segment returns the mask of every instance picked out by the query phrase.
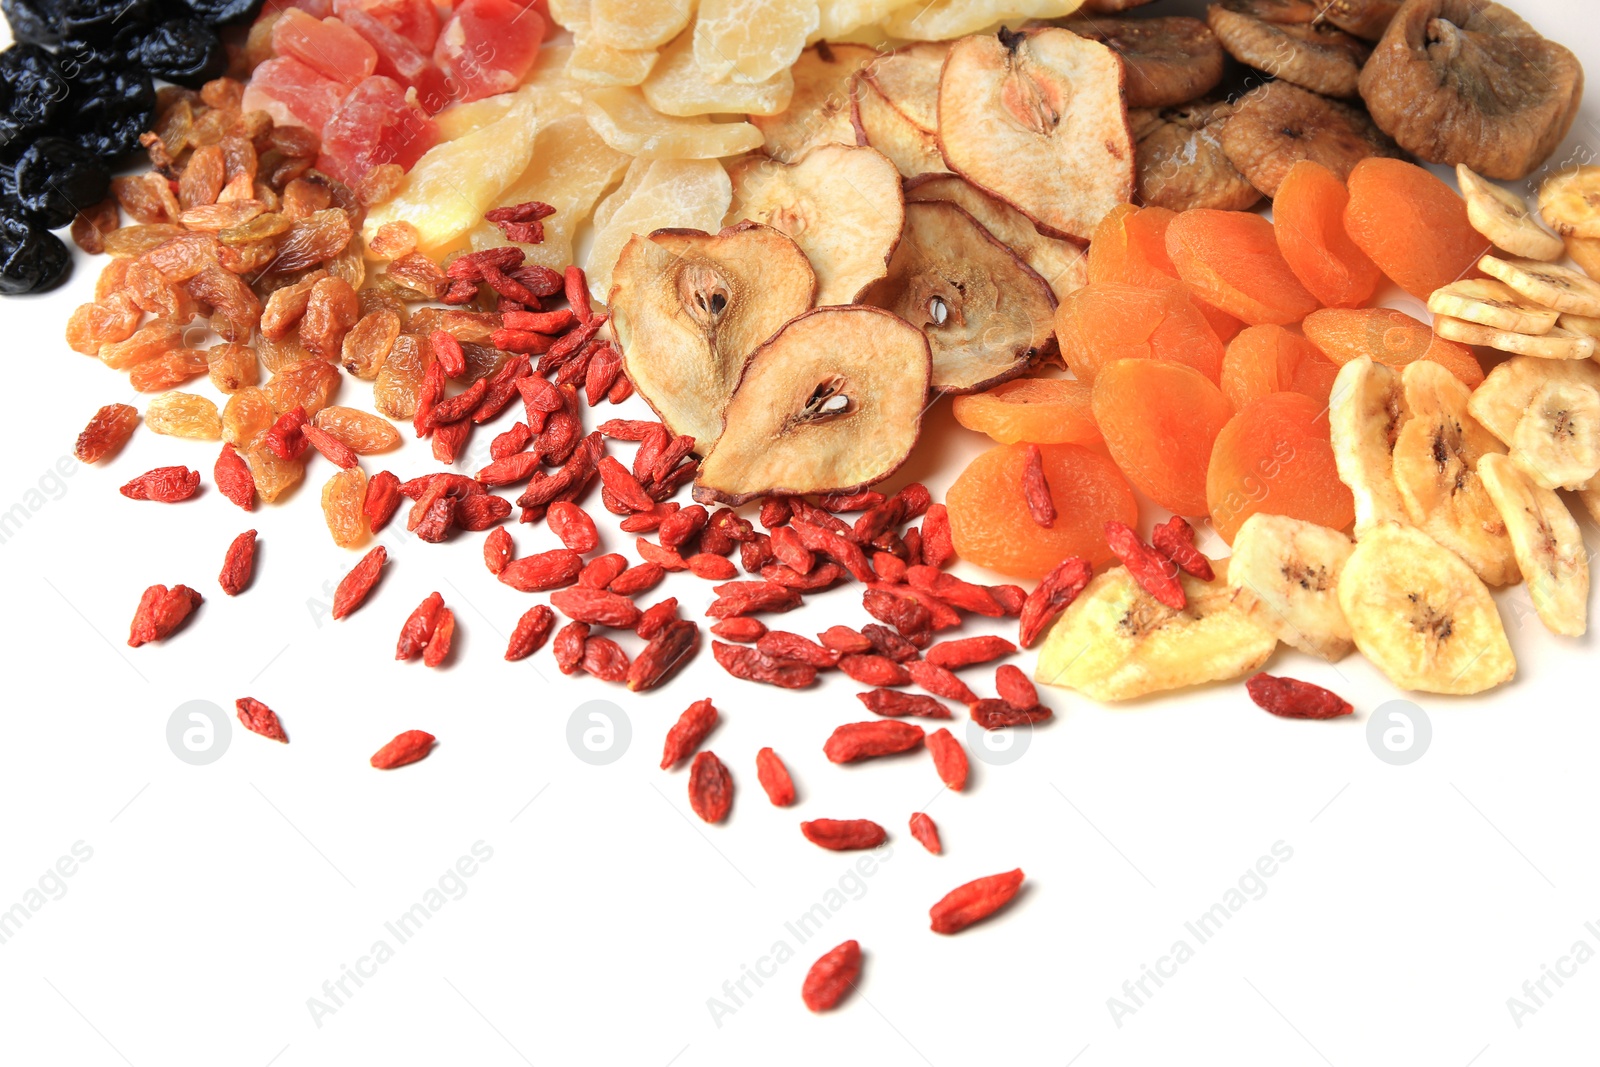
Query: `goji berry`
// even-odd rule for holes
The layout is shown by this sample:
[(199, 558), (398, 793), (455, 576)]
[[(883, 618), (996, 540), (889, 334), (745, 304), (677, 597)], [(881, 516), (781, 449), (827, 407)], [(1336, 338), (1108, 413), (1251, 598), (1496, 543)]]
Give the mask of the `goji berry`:
[(797, 592), (767, 581), (736, 581), (716, 586), (713, 590), (719, 598), (707, 608), (706, 614), (711, 617), (720, 618), (763, 612), (785, 612), (801, 605), (803, 599)]
[(692, 703), (682, 714), (666, 735), (660, 769), (667, 769), (692, 755), (717, 724), (719, 716), (711, 700), (707, 698)]
[(913, 682), (935, 696), (958, 701), (971, 706), (978, 698), (963, 681), (949, 669), (920, 660), (908, 663), (907, 668)]
[(540, 604), (531, 608), (520, 617), (509, 640), (504, 659), (508, 661), (517, 661), (525, 658), (540, 649), (549, 637), (555, 618), (553, 611), (547, 606)]
[(846, 763), (909, 751), (923, 744), (924, 730), (914, 724), (889, 721), (872, 721), (841, 725), (835, 729), (824, 745), (824, 754), (833, 763)]
[(982, 699), (971, 705), (970, 710), (972, 721), (988, 731), (1049, 720), (1053, 715), (1052, 709), (1038, 704), (1026, 708), (1019, 708), (1000, 699)]
[(582, 664), (586, 645), (590, 631), (588, 624), (577, 622), (570, 622), (557, 631), (552, 646), (554, 656), (561, 673), (569, 675), (576, 673)]
[(1330, 719), (1354, 713), (1352, 705), (1327, 689), (1291, 678), (1271, 676), (1260, 672), (1247, 681), (1246, 688), (1252, 700), (1263, 709), (1280, 717), (1306, 719)]
[(728, 641), (744, 643), (755, 643), (768, 631), (767, 627), (757, 619), (746, 617), (731, 617), (720, 621), (710, 627), (711, 633)]
[(881, 825), (867, 819), (839, 820), (825, 818), (801, 822), (800, 827), (804, 836), (813, 843), (823, 848), (835, 851), (857, 850), (875, 848), (887, 839), (887, 833)]
[(583, 560), (578, 554), (568, 549), (554, 549), (538, 554), (511, 560), (499, 575), (499, 581), (523, 592), (540, 592), (563, 587), (574, 583), (583, 567)]
[(590, 588), (607, 588), (613, 580), (629, 568), (625, 557), (617, 553), (611, 553), (597, 557), (586, 564), (580, 572), (577, 582), (579, 586)]
[(627, 678), (630, 661), (624, 650), (613, 640), (600, 636), (590, 636), (585, 640), (582, 661), (583, 670), (592, 676), (608, 682), (620, 682)]
[(1194, 530), (1183, 517), (1174, 515), (1167, 523), (1155, 525), (1152, 532), (1152, 546), (1175, 563), (1183, 571), (1205, 582), (1213, 581), (1215, 576), (1210, 560), (1194, 545)]
[(936, 771), (947, 788), (958, 792), (964, 790), (969, 768), (968, 759), (964, 749), (947, 729), (941, 728), (927, 735), (926, 744), (933, 759)]
[(828, 669), (837, 665), (840, 659), (840, 653), (813, 642), (797, 634), (785, 631), (770, 631), (756, 641), (756, 647), (760, 653), (773, 659), (801, 662), (819, 669)]
[(637, 636), (648, 641), (653, 638), (670, 624), (679, 620), (677, 599), (669, 597), (642, 611), (633, 628)]
[(925, 658), (927, 663), (953, 670), (988, 662), (1017, 651), (1016, 646), (1006, 639), (990, 635), (948, 640), (934, 645), (926, 651)]
[(897, 686), (909, 684), (911, 679), (908, 670), (903, 666), (885, 657), (874, 654), (853, 654), (840, 657), (837, 665), (839, 670), (859, 684), (873, 686)]
[(873, 642), (863, 634), (847, 626), (836, 625), (817, 635), (819, 642), (824, 646), (844, 654), (868, 652), (874, 648)]
[(911, 835), (931, 853), (937, 855), (942, 854), (942, 842), (936, 824), (926, 813), (918, 812), (910, 816), (909, 825)]
[(237, 536), (229, 545), (219, 577), (219, 583), (226, 594), (231, 596), (236, 595), (249, 585), (252, 576), (256, 543), (256, 531), (252, 529)]
[(1093, 565), (1078, 557), (1069, 557), (1056, 566), (1027, 597), (1019, 619), (1019, 644), (1024, 648), (1031, 647), (1046, 626), (1062, 611), (1073, 602), (1093, 577)]
[(699, 626), (690, 620), (678, 620), (669, 623), (653, 636), (628, 669), (626, 684), (631, 691), (645, 691), (665, 682), (690, 660), (699, 647)]
[(248, 730), (272, 740), (287, 743), (288, 739), (278, 716), (271, 708), (259, 701), (249, 697), (236, 699), (237, 717), (241, 724)]
[(1135, 532), (1125, 524), (1109, 520), (1104, 527), (1107, 543), (1122, 562), (1128, 573), (1142, 588), (1159, 602), (1176, 611), (1182, 611), (1186, 605), (1186, 596), (1177, 576), (1178, 568), (1171, 560), (1142, 543)]
[(482, 549), (485, 565), (491, 574), (499, 575), (511, 560), (514, 552), (514, 543), (508, 530), (504, 527), (495, 527), (485, 539)]
[(1037, 525), (1044, 528), (1052, 528), (1056, 517), (1056, 511), (1044, 470), (1041, 451), (1037, 444), (1026, 444), (1022, 474), (1022, 492), (1030, 516)]
[(451, 648), (455, 626), (455, 618), (452, 609), (445, 608), (440, 613), (436, 624), (425, 646), (423, 656), (424, 664), (430, 668), (440, 666), (448, 656)]
[(931, 929), (940, 934), (953, 934), (993, 914), (1013, 899), (1024, 881), (1024, 872), (1020, 869), (976, 879), (954, 889), (930, 909)]
[(794, 804), (796, 797), (796, 791), (790, 774), (782, 761), (770, 747), (764, 747), (758, 751), (756, 759), (758, 781), (774, 806), (784, 807)]
[(431, 751), (436, 739), (433, 735), (421, 730), (408, 730), (398, 735), (376, 752), (369, 761), (372, 767), (379, 769), (392, 769), (418, 761), (426, 757)]
[(688, 789), (691, 808), (705, 822), (715, 824), (725, 819), (731, 808), (733, 797), (733, 782), (725, 765), (710, 750), (698, 753), (691, 766)]
[(665, 574), (665, 569), (655, 562), (645, 562), (626, 569), (609, 583), (609, 588), (613, 593), (623, 596), (632, 596), (650, 589), (660, 583)]
[(218, 489), (228, 500), (246, 511), (253, 510), (255, 495), (255, 481), (248, 465), (239, 455), (231, 443), (224, 443), (214, 466), (213, 476)]
[(363, 510), (371, 530), (375, 534), (385, 528), (397, 510), (401, 499), (400, 484), (397, 477), (390, 471), (381, 471), (369, 480)]
[(377, 581), (387, 558), (387, 549), (380, 544), (372, 549), (342, 578), (335, 591), (331, 616), (336, 620), (344, 618), (361, 605)]
[(143, 594), (130, 627), (129, 647), (138, 647), (145, 643), (164, 639), (174, 633), (203, 601), (202, 595), (187, 586), (179, 585), (169, 588), (163, 585), (154, 585), (147, 588)]
[(808, 970), (802, 985), (802, 1000), (813, 1013), (832, 1009), (856, 984), (863, 963), (859, 942), (849, 939), (823, 955)]
[(200, 479), (199, 473), (182, 466), (170, 466), (152, 469), (131, 480), (120, 488), (121, 494), (130, 499), (170, 503), (188, 499), (197, 491)]
[(889, 717), (902, 717), (909, 716), (938, 719), (948, 719), (952, 717), (950, 710), (933, 697), (920, 694), (907, 694), (888, 689), (879, 688), (855, 694), (873, 714)]
[(816, 669), (808, 665), (789, 661), (772, 660), (752, 648), (712, 641), (713, 657), (731, 675), (746, 680), (766, 683), (785, 688), (803, 688), (812, 684), (816, 677)]
[(549, 601), (555, 608), (576, 621), (622, 629), (631, 629), (639, 620), (640, 610), (631, 599), (611, 592), (577, 587), (553, 593)]

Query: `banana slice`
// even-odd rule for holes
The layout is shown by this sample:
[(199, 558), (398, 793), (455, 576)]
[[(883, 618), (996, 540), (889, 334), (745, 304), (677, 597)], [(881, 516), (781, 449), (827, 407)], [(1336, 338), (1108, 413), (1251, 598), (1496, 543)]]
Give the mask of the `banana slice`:
[(1511, 680), (1517, 667), (1496, 607), (1486, 587), (1460, 558), (1415, 528), (1387, 523), (1360, 540), (1341, 573), (1337, 595), (1358, 648), (1395, 684), (1406, 689), (1457, 695), (1480, 692)]
[(1410, 416), (1397, 437), (1393, 454), (1394, 479), (1410, 522), (1466, 561), (1483, 581), (1496, 586), (1513, 582), (1518, 575), (1513, 550), (1503, 522), (1475, 472), (1481, 455), (1505, 452), (1504, 446), (1468, 413), (1469, 390), (1442, 365), (1421, 359), (1408, 365), (1403, 371), (1404, 397)]
[(1257, 670), (1272, 655), (1278, 639), (1236, 605), (1227, 582), (1227, 560), (1214, 562), (1216, 577), (1210, 584), (1180, 574), (1187, 600), (1185, 610), (1175, 611), (1152, 598), (1119, 565), (1097, 576), (1056, 621), (1040, 649), (1035, 676), (1037, 682), (1076, 689), (1092, 699), (1109, 702), (1241, 676)]
[(1582, 166), (1555, 174), (1544, 182), (1539, 192), (1539, 210), (1546, 223), (1560, 235), (1584, 238), (1600, 238), (1600, 167)]
[(1583, 488), (1600, 470), (1600, 391), (1580, 382), (1550, 381), (1541, 386), (1513, 431), (1510, 458), (1536, 485), (1545, 490)]
[(1256, 513), (1246, 520), (1234, 536), (1233, 553), (1228, 562), (1228, 584), (1235, 594), (1235, 603), (1252, 619), (1276, 634), (1279, 640), (1300, 650), (1336, 662), (1353, 648), (1350, 628), (1336, 597), (1339, 575), (1354, 546), (1343, 532), (1290, 517)]
[(1600, 315), (1600, 283), (1577, 271), (1555, 264), (1526, 259), (1504, 259), (1486, 254), (1478, 262), (1479, 269), (1504, 283), (1534, 303), (1559, 311), (1594, 317)]
[(1596, 348), (1596, 338), (1554, 327), (1542, 334), (1532, 335), (1497, 329), (1441, 315), (1434, 317), (1433, 332), (1447, 340), (1493, 348), (1507, 353), (1549, 360), (1579, 360), (1592, 358)]
[(1427, 300), (1428, 311), (1441, 316), (1448, 316), (1500, 330), (1533, 335), (1546, 333), (1556, 325), (1560, 313), (1531, 303), (1504, 283), (1491, 279), (1471, 279), (1454, 282), (1437, 290)]
[(1558, 635), (1579, 636), (1585, 633), (1589, 578), (1586, 548), (1579, 526), (1555, 491), (1537, 486), (1517, 468), (1507, 456), (1485, 456), (1479, 468), (1483, 483), (1509, 530), (1518, 563), (1535, 610), (1546, 627)]
[(1345, 364), (1338, 372), (1328, 400), (1331, 443), (1340, 479), (1352, 490), (1355, 507), (1355, 533), (1358, 540), (1366, 529), (1385, 521), (1409, 521), (1394, 480), (1392, 456), (1399, 430), (1408, 416), (1399, 374), (1389, 367), (1362, 356)]
[(1524, 198), (1479, 176), (1464, 164), (1458, 164), (1456, 170), (1459, 186), (1466, 203), (1468, 217), (1473, 228), (1499, 248), (1518, 256), (1547, 261), (1560, 258), (1564, 250), (1561, 239), (1547, 231), (1535, 221)]
[(1508, 446), (1512, 444), (1516, 427), (1531, 405), (1534, 397), (1545, 383), (1554, 381), (1580, 383), (1600, 391), (1600, 367), (1591, 361), (1556, 361), (1515, 356), (1494, 368), (1473, 392), (1467, 410), (1478, 422)]

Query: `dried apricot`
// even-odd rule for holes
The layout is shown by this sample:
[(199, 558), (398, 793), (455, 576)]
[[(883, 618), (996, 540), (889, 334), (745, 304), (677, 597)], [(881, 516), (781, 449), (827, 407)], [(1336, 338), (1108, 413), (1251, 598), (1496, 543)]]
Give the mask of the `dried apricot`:
[(999, 443), (1072, 444), (1093, 445), (1101, 440), (1091, 409), (1092, 386), (1089, 382), (1066, 379), (1032, 378), (1013, 380), (982, 393), (955, 397), (952, 403), (953, 415), (962, 426), (986, 434)]
[(1333, 454), (1326, 405), (1299, 393), (1285, 392), (1268, 395), (1246, 405), (1217, 435), (1206, 479), (1206, 494), (1215, 531), (1228, 543), (1247, 518), (1257, 513), (1288, 516), (1336, 529), (1348, 528), (1355, 518), (1352, 492), (1340, 481)]
[[(1126, 204), (1114, 208), (1097, 227), (1088, 254), (1088, 274), (1090, 283), (1105, 282), (1156, 288), (1175, 282), (1183, 284), (1166, 248), (1167, 229), (1178, 213), (1165, 208), (1150, 206), (1141, 208)], [(1224, 344), (1244, 326), (1240, 320), (1196, 298), (1196, 305)]]
[(947, 509), (956, 552), (961, 558), (1017, 578), (1042, 578), (1064, 558), (1076, 555), (1098, 564), (1112, 559), (1102, 531), (1107, 520), (1134, 524), (1139, 510), (1131, 486), (1115, 466), (1101, 455), (1075, 445), (1044, 445), (1039, 448), (1045, 477), (1058, 518), (1050, 528), (1040, 527), (1032, 518), (1024, 492), (1023, 475), (1030, 448), (1017, 444), (994, 447), (972, 460), (947, 493)]
[(1396, 284), (1423, 301), (1435, 290), (1472, 273), (1479, 256), (1492, 250), (1490, 243), (1471, 226), (1463, 198), (1427, 170), (1401, 160), (1375, 157), (1358, 162), (1346, 181), (1350, 197), (1344, 213), (1345, 228), (1355, 244)]
[(1365, 306), (1383, 277), (1376, 264), (1357, 246), (1344, 229), (1344, 212), (1350, 196), (1344, 184), (1333, 172), (1313, 160), (1300, 160), (1286, 174), (1273, 201), (1273, 225), (1279, 249), (1301, 283), (1325, 306), (1351, 308)]
[(1272, 224), (1258, 214), (1193, 208), (1174, 219), (1167, 229), (1167, 250), (1180, 277), (1197, 297), (1252, 325), (1295, 323), (1317, 308), (1317, 300), (1300, 283), (1279, 250)]
[(1110, 283), (1092, 283), (1069, 294), (1056, 309), (1056, 333), (1064, 359), (1080, 380), (1092, 383), (1102, 366), (1120, 359), (1152, 359), (1184, 364), (1193, 368), (1214, 383), (1219, 379), (1224, 347), (1196, 305), (1181, 287), (1174, 285), (1152, 288)]
[(1271, 393), (1291, 391), (1307, 395), (1326, 405), (1338, 368), (1313, 343), (1281, 326), (1263, 325), (1246, 328), (1229, 344), (1223, 361), (1220, 386), (1236, 412), (1251, 402)]
[(1418, 359), (1428, 359), (1443, 365), (1470, 388), (1476, 388), (1484, 379), (1484, 371), (1469, 346), (1438, 337), (1429, 326), (1400, 311), (1388, 308), (1350, 309), (1329, 308), (1314, 312), (1301, 323), (1305, 336), (1336, 364), (1341, 365), (1364, 356), (1394, 368), (1400, 368)]
[(1219, 388), (1192, 368), (1173, 363), (1150, 360), (1120, 360), (1103, 367), (1095, 383), (1092, 406), (1109, 452), (1128, 480), (1158, 504), (1178, 514), (1197, 515), (1206, 514), (1206, 472), (1215, 438), (1232, 416), (1232, 407)]

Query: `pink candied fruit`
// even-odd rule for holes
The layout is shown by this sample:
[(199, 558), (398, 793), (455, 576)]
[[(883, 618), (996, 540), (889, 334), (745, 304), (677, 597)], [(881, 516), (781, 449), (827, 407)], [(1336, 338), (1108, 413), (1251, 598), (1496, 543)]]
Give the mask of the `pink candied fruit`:
[(441, 31), (434, 49), (434, 61), (450, 80), (460, 102), (468, 102), (512, 90), (519, 85), (535, 63), (544, 35), (544, 20), (537, 10), (511, 0), (463, 0)]
[(300, 125), (320, 132), (348, 93), (346, 86), (322, 75), (298, 60), (288, 56), (280, 56), (261, 63), (252, 74), (244, 93), (242, 104), (244, 111), (263, 110), (269, 112), (277, 124)]
[(333, 12), (342, 20), (353, 10), (365, 14), (406, 40), (424, 55), (430, 54), (440, 31), (440, 16), (431, 0), (333, 0)]
[(366, 79), (348, 96), (323, 130), (318, 169), (347, 184), (353, 184), (379, 164), (394, 163), (409, 171), (423, 154), (440, 140), (437, 125), (428, 113), (407, 98), (406, 90), (391, 78), (374, 76)]
[(296, 59), (322, 76), (345, 85), (348, 90), (373, 73), (377, 62), (376, 50), (361, 35), (334, 17), (317, 19), (296, 8), (288, 11), (274, 24), (272, 32), (273, 49), (279, 55)]

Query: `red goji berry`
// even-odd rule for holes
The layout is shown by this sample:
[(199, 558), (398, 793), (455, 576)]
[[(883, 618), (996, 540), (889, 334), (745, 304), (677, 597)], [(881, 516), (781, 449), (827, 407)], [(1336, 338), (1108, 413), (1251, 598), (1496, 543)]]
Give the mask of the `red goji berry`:
[(569, 675), (576, 673), (582, 664), (585, 648), (590, 632), (588, 624), (577, 622), (570, 622), (557, 631), (552, 646), (554, 656), (561, 673)]
[(888, 717), (903, 717), (908, 716), (937, 719), (950, 719), (952, 715), (949, 709), (933, 697), (920, 694), (907, 694), (888, 689), (879, 688), (855, 694), (872, 713)]
[(603, 681), (614, 682), (624, 681), (628, 675), (630, 661), (624, 650), (613, 640), (600, 636), (590, 636), (585, 641), (581, 664), (585, 672)]
[(924, 739), (924, 729), (914, 724), (890, 721), (869, 721), (842, 725), (833, 731), (824, 746), (824, 754), (833, 763), (846, 763), (909, 751), (921, 745)]
[(628, 569), (628, 563), (625, 557), (617, 553), (610, 553), (591, 560), (581, 570), (577, 580), (579, 586), (590, 588), (607, 588), (613, 580)]
[(801, 822), (800, 827), (804, 836), (813, 843), (823, 848), (835, 851), (857, 850), (875, 848), (887, 839), (887, 833), (881, 825), (868, 819), (838, 820), (825, 818)]
[(926, 744), (933, 759), (936, 771), (947, 788), (958, 792), (964, 789), (969, 769), (968, 758), (960, 742), (954, 738), (948, 729), (940, 728), (927, 735)]
[(989, 662), (1017, 651), (1016, 646), (1006, 639), (990, 635), (948, 640), (934, 645), (926, 651), (925, 658), (927, 663), (953, 670)]
[(1046, 706), (1037, 704), (1027, 708), (1019, 708), (1000, 699), (982, 699), (971, 705), (970, 710), (972, 721), (986, 730), (993, 730), (1045, 721), (1053, 716), (1052, 710)]
[(937, 855), (942, 854), (942, 842), (936, 824), (926, 813), (918, 812), (910, 816), (909, 825), (911, 835), (931, 853)]
[(143, 594), (130, 627), (129, 647), (138, 647), (145, 643), (164, 639), (174, 633), (203, 601), (202, 595), (187, 586), (179, 585), (169, 588), (163, 585), (154, 585), (147, 588)]
[(1252, 700), (1263, 709), (1279, 717), (1305, 719), (1330, 719), (1354, 713), (1352, 705), (1327, 689), (1291, 678), (1271, 676), (1260, 672), (1247, 681), (1246, 688)]
[(398, 735), (376, 752), (369, 761), (372, 767), (387, 770), (416, 762), (426, 757), (431, 751), (436, 739), (433, 735), (421, 730), (408, 730)]
[(720, 621), (710, 627), (711, 633), (728, 641), (750, 644), (758, 641), (769, 630), (759, 620), (747, 617), (732, 617)]
[(794, 633), (783, 631), (770, 631), (756, 641), (756, 647), (762, 654), (774, 659), (801, 662), (819, 669), (830, 669), (838, 664), (841, 654)]
[(501, 572), (498, 580), (522, 592), (541, 592), (566, 586), (575, 582), (583, 567), (583, 560), (578, 554), (568, 549), (555, 549), (534, 555), (511, 560)]
[(694, 702), (682, 714), (666, 735), (660, 769), (667, 769), (692, 755), (717, 724), (719, 716), (711, 700), (707, 698)]
[(170, 466), (152, 469), (131, 480), (120, 488), (121, 494), (129, 499), (153, 501), (167, 503), (185, 500), (194, 495), (199, 486), (200, 476), (198, 472), (182, 466)]
[(733, 797), (733, 782), (725, 765), (709, 750), (696, 755), (691, 767), (688, 789), (691, 808), (705, 822), (715, 824), (725, 819), (731, 808)]
[(1093, 568), (1088, 562), (1078, 557), (1069, 557), (1056, 566), (1026, 598), (1019, 620), (1019, 644), (1024, 648), (1031, 647), (1045, 628), (1055, 617), (1075, 600), (1093, 577)]
[(699, 647), (699, 626), (690, 620), (676, 620), (668, 623), (652, 637), (627, 670), (626, 684), (631, 691), (645, 691), (665, 682), (690, 660)]
[(370, 550), (341, 580), (335, 591), (331, 616), (336, 620), (344, 618), (361, 605), (377, 581), (387, 558), (387, 549), (381, 544)]
[(229, 545), (219, 577), (219, 583), (226, 594), (231, 596), (236, 595), (249, 585), (252, 576), (256, 543), (256, 531), (252, 529), (237, 536)]
[(1210, 560), (1194, 545), (1194, 530), (1183, 517), (1174, 515), (1167, 523), (1156, 525), (1152, 531), (1152, 547), (1170, 559), (1183, 571), (1205, 582), (1213, 581), (1215, 576)]
[(823, 955), (808, 970), (802, 985), (802, 1000), (813, 1013), (832, 1009), (856, 984), (862, 966), (862, 956), (859, 943), (849, 939)]
[(573, 620), (620, 629), (630, 629), (638, 623), (641, 611), (631, 599), (611, 592), (580, 587), (575, 587), (554, 593), (550, 597), (551, 605)]
[(272, 740), (287, 743), (288, 739), (278, 716), (271, 708), (259, 701), (249, 697), (236, 699), (237, 717), (241, 724), (248, 730)]
[(756, 759), (758, 781), (774, 806), (783, 807), (792, 805), (796, 798), (796, 791), (790, 774), (782, 761), (770, 747), (765, 747), (758, 751)]
[(1153, 598), (1175, 611), (1182, 611), (1186, 605), (1186, 595), (1177, 577), (1178, 568), (1171, 560), (1142, 543), (1135, 532), (1125, 524), (1109, 520), (1104, 527), (1107, 543), (1122, 562), (1130, 576)]
[(905, 667), (885, 657), (874, 654), (853, 654), (840, 657), (837, 665), (840, 671), (859, 684), (873, 686), (897, 686), (909, 684), (911, 676)]
[(247, 463), (238, 455), (232, 443), (224, 443), (214, 467), (213, 476), (218, 489), (228, 500), (246, 511), (253, 510), (255, 495), (255, 484), (253, 475)]
[(712, 646), (714, 658), (730, 674), (741, 679), (769, 684), (784, 688), (803, 688), (812, 684), (816, 677), (816, 669), (808, 665), (791, 661), (774, 660), (760, 654), (756, 649), (713, 641)]
[(1038, 691), (1022, 670), (1012, 664), (1004, 664), (997, 668), (995, 682), (1000, 699), (1014, 708), (1024, 710), (1039, 706)]
[(1025, 873), (1019, 868), (1012, 871), (976, 879), (954, 889), (930, 909), (931, 929), (940, 934), (953, 934), (993, 914), (1014, 898), (1022, 885)]
[(521, 616), (511, 635), (504, 658), (508, 661), (516, 661), (527, 657), (542, 647), (548, 638), (554, 623), (554, 613), (548, 606), (540, 604), (531, 608)]

